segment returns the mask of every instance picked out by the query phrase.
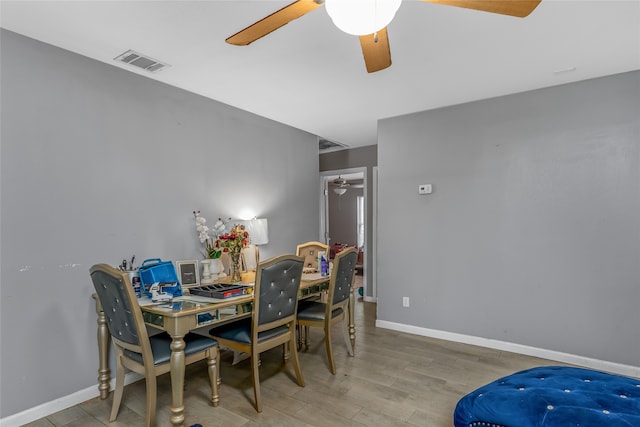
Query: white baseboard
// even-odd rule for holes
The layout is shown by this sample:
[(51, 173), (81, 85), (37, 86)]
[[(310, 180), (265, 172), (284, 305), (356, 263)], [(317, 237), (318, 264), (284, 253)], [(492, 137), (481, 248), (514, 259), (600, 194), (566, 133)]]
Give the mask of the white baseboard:
[(377, 298), (368, 296), (364, 296), (362, 301), (369, 302), (377, 303)]
[(398, 331), (423, 336), (478, 346), (500, 350), (547, 359), (555, 361), (613, 373), (626, 376), (640, 378), (640, 366), (627, 365), (570, 354), (556, 351), (539, 348), (508, 342), (449, 332), (402, 324), (381, 320), (376, 320), (376, 327)]
[[(55, 413), (99, 396), (97, 384), (71, 394), (37, 406), (4, 418), (0, 419), (0, 427), (18, 427), (48, 416)], [(133, 383), (145, 377), (132, 371), (131, 372), (125, 375), (125, 385)], [(115, 379), (111, 379), (110, 390), (113, 390), (115, 383)]]

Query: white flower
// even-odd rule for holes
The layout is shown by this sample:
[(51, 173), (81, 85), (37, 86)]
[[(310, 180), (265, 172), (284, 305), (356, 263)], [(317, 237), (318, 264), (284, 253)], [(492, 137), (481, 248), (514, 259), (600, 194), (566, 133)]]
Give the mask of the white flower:
[[(200, 216), (200, 210), (195, 211), (194, 209), (193, 214), (195, 218), (196, 228), (199, 234), (199, 240), (205, 247), (205, 251), (204, 253), (205, 257), (216, 259), (220, 257), (222, 251), (216, 245), (216, 239), (226, 230), (226, 223), (220, 217), (213, 226), (213, 230), (206, 226), (206, 219)], [(210, 231), (214, 232), (210, 236)]]
[(226, 228), (226, 225), (221, 219), (217, 219), (219, 220), (214, 224), (213, 229), (213, 230), (216, 235), (220, 234), (224, 232)]

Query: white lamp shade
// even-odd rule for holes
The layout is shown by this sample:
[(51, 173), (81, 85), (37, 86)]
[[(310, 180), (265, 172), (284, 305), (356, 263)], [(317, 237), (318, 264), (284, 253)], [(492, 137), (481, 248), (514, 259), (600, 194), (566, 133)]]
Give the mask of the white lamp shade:
[(388, 25), (394, 17), (401, 4), (401, 0), (326, 0), (325, 5), (327, 12), (336, 26), (341, 30), (346, 33), (358, 36), (372, 34), (382, 29)]
[(263, 245), (268, 243), (268, 222), (266, 218), (255, 218), (255, 219), (244, 221), (245, 228), (249, 235), (250, 240), (252, 244), (259, 245)]

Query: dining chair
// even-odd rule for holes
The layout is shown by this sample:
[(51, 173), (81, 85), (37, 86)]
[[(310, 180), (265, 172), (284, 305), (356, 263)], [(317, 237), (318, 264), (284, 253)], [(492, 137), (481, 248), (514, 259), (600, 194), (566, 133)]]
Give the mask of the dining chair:
[(297, 316), (298, 327), (303, 328), (306, 337), (305, 344), (307, 350), (310, 344), (309, 327), (319, 327), (324, 329), (325, 343), (330, 372), (335, 375), (336, 371), (331, 340), (331, 327), (336, 323), (342, 321), (343, 327), (343, 335), (350, 355), (355, 354), (351, 343), (345, 314), (348, 310), (349, 299), (353, 284), (357, 259), (357, 250), (353, 246), (343, 250), (336, 255), (330, 277), (327, 299), (326, 303), (315, 300), (300, 300)]
[(243, 248), (241, 252), (242, 266), (242, 271), (256, 271), (259, 260), (259, 249), (257, 245), (253, 244), (250, 244)]
[[(150, 336), (147, 330), (132, 286), (127, 273), (105, 264), (96, 264), (90, 268), (90, 275), (100, 304), (106, 317), (107, 325), (114, 347), (116, 363), (116, 382), (109, 422), (116, 420), (123, 394), (125, 368), (145, 376), (146, 380), (146, 402), (145, 425), (150, 427), (155, 425), (156, 401), (156, 377), (170, 371), (170, 363), (172, 338), (165, 332)], [(206, 359), (211, 387), (211, 404), (218, 407), (219, 400), (218, 391), (219, 359), (218, 344), (216, 340), (205, 336), (189, 333), (184, 338), (185, 365)]]
[[(255, 275), (259, 261), (259, 249), (257, 245), (253, 244), (249, 244), (241, 250), (241, 275), (243, 283), (255, 283)], [(235, 365), (249, 357), (246, 353), (241, 352), (237, 350), (233, 350), (233, 358), (232, 365)]]
[(305, 243), (297, 245), (296, 251), (296, 255), (304, 258), (304, 269), (318, 269), (318, 253), (324, 251), (328, 262), (329, 258), (329, 249), (328, 245), (315, 241), (310, 241)]
[(298, 295), (303, 265), (303, 258), (287, 254), (274, 257), (258, 264), (255, 283), (252, 316), (211, 329), (209, 333), (223, 346), (249, 354), (251, 361), (251, 379), (254, 392), (255, 408), (258, 412), (262, 412), (262, 405), (259, 374), (259, 363), (260, 353), (283, 344), (285, 360), (288, 356), (286, 348), (290, 349), (290, 358), (293, 363), (298, 386), (304, 387), (304, 382), (299, 362), (295, 340), (295, 330)]
[[(330, 255), (329, 250), (329, 246), (317, 241), (308, 241), (308, 242), (297, 245), (296, 251), (296, 255), (300, 256), (304, 258), (304, 265), (303, 272), (317, 272), (321, 269), (318, 263), (318, 253), (324, 251), (328, 261)], [(297, 324), (296, 329), (298, 336), (298, 341), (300, 348), (305, 337), (303, 332)], [(314, 297), (316, 299), (323, 297)]]

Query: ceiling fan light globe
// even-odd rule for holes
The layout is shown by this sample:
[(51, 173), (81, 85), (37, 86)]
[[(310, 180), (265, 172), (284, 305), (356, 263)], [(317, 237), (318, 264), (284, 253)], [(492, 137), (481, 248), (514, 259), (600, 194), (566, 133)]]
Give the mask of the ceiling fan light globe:
[(340, 196), (346, 193), (347, 189), (343, 187), (338, 187), (333, 189), (334, 193), (335, 193)]
[(384, 28), (391, 22), (400, 6), (402, 0), (325, 0), (325, 7), (334, 24), (341, 30), (346, 33), (358, 36), (372, 34)]

